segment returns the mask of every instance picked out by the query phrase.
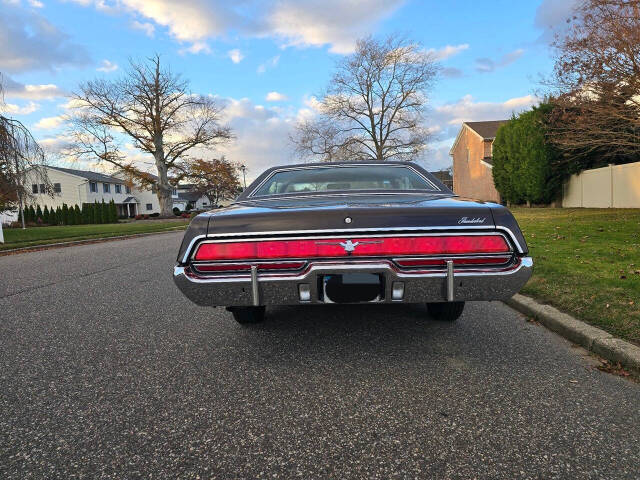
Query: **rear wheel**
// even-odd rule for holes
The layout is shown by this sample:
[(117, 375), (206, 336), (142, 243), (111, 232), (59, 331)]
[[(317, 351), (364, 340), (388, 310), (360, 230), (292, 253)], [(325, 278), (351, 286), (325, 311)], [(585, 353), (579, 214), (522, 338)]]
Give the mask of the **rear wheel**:
[(427, 303), (427, 309), (430, 316), (436, 320), (449, 321), (455, 321), (462, 315), (464, 308), (466, 302), (448, 302), (444, 303)]
[(234, 318), (238, 323), (243, 324), (253, 324), (261, 322), (264, 320), (265, 310), (265, 306), (258, 306), (254, 307), (229, 307), (228, 310), (232, 313)]

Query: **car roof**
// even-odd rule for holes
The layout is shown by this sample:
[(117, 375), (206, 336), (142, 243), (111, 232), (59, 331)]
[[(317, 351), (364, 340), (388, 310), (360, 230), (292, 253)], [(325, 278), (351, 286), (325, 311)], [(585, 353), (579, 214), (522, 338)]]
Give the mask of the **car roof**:
[(287, 170), (299, 168), (312, 168), (353, 166), (362, 167), (382, 167), (390, 165), (410, 167), (427, 178), (440, 189), (445, 192), (454, 193), (438, 179), (421, 166), (413, 162), (403, 161), (386, 161), (382, 162), (374, 161), (345, 161), (341, 162), (318, 162), (310, 163), (288, 164), (271, 167), (258, 176), (240, 195), (236, 200), (243, 200), (249, 198), (252, 191), (276, 171), (281, 170)]

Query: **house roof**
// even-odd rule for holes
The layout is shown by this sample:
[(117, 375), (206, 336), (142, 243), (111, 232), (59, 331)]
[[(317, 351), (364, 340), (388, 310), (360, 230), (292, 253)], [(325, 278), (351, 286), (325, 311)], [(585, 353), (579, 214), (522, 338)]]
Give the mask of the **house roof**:
[(466, 125), (480, 136), (485, 140), (491, 140), (495, 138), (498, 128), (502, 125), (508, 122), (510, 120), (499, 120), (495, 121), (488, 121), (468, 122), (464, 122), (464, 125)]
[(95, 172), (75, 169), (65, 168), (54, 166), (49, 166), (49, 168), (84, 178), (88, 180), (106, 183), (123, 183), (124, 181), (119, 178)]
[(482, 138), (485, 141), (496, 139), (495, 138), (498, 128), (510, 120), (498, 120), (496, 121), (463, 122), (463, 123), (449, 152), (449, 155), (453, 155), (453, 151), (456, 147), (461, 137), (462, 133), (466, 127)]
[(180, 200), (184, 200), (190, 202), (196, 202), (201, 196), (199, 193), (195, 192), (179, 192), (178, 195), (178, 199)]

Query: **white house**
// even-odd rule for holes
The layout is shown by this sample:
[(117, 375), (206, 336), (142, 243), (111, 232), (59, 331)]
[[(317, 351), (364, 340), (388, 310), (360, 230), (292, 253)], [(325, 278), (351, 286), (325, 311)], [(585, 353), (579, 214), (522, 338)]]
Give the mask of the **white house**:
[(194, 191), (194, 185), (190, 184), (178, 184), (172, 191), (173, 208), (178, 208), (182, 211), (185, 211), (188, 204), (191, 204), (192, 209), (201, 210), (205, 210), (216, 207), (211, 203), (207, 196), (198, 193)]
[(54, 197), (49, 196), (45, 191), (45, 185), (37, 183), (34, 176), (30, 177), (28, 171), (26, 175), (26, 185), (32, 195), (30, 204), (57, 208), (65, 203), (70, 206), (76, 205), (80, 206), (84, 203), (102, 202), (109, 203), (112, 199), (117, 207), (119, 216), (133, 216), (139, 214), (145, 214), (160, 213), (160, 207), (156, 194), (150, 189), (144, 189), (129, 186), (126, 181), (122, 178), (89, 171), (58, 167), (46, 166), (48, 178), (54, 189)]

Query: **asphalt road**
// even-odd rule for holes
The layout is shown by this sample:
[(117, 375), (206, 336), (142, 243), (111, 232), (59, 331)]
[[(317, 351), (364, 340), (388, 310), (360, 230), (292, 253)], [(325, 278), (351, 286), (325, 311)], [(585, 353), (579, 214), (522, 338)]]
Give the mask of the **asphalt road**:
[(596, 370), (578, 349), (500, 303), (471, 303), (457, 324), (430, 321), (424, 308), (409, 306), (271, 308), (263, 325), (241, 328), (225, 310), (200, 308), (186, 301), (172, 284), (171, 271), (181, 233), (172, 234), (0, 257), (0, 478), (385, 478), (569, 478), (640, 478), (640, 385)]

